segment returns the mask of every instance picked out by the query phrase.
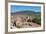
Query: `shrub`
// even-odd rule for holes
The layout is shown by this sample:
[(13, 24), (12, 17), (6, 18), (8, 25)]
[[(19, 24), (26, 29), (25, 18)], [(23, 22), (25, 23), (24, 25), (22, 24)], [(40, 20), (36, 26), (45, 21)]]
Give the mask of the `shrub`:
[(36, 17), (32, 19), (32, 23), (33, 22), (41, 25), (41, 18), (40, 17)]

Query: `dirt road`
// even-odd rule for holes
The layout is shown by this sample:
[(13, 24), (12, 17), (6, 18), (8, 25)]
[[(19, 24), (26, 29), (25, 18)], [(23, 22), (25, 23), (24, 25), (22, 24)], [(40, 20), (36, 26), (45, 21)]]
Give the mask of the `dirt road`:
[(31, 22), (32, 27), (39, 27), (41, 26), (37, 24), (32, 22), (32, 24)]

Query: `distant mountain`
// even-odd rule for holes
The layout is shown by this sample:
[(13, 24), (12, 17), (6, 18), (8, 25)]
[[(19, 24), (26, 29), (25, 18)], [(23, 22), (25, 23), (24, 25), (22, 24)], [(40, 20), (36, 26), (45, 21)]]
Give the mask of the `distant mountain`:
[(18, 14), (25, 15), (31, 15), (29, 14), (33, 15), (31, 14), (38, 15), (42, 13), (33, 11), (26, 10), (24, 11), (18, 11), (10, 14), (12, 15), (16, 15), (14, 14), (20, 15)]

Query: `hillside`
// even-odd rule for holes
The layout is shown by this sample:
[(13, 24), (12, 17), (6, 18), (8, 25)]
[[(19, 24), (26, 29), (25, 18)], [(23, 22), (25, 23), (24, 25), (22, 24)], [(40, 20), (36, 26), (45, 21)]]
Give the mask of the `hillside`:
[(12, 15), (16, 15), (14, 14), (19, 15), (40, 15), (42, 13), (33, 11), (26, 10), (24, 11), (17, 11), (10, 14)]

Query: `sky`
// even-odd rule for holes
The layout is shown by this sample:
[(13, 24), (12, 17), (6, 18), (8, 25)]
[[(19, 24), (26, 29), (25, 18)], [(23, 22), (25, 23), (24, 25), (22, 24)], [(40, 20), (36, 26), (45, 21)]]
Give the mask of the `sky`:
[(15, 5), (11, 5), (11, 12), (15, 12), (19, 11), (28, 10), (32, 11), (39, 12), (41, 11), (41, 7), (39, 6), (27, 6)]

